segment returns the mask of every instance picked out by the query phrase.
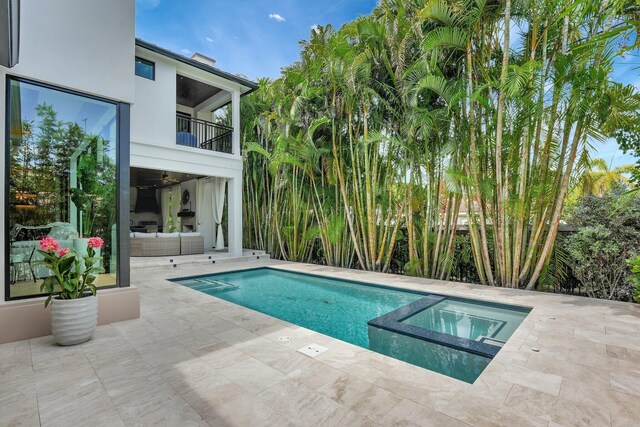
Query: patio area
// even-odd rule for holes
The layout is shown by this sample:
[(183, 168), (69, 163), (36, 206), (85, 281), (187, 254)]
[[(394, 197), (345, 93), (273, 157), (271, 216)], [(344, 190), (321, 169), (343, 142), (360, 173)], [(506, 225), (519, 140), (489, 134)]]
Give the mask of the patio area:
[[(131, 268), (132, 283), (141, 290), (141, 319), (100, 326), (92, 340), (75, 348), (54, 346), (51, 336), (0, 345), (0, 425), (81, 425), (89, 422), (93, 425), (212, 425), (341, 425), (536, 426), (567, 425), (628, 426), (640, 424), (640, 306), (578, 297), (519, 291), (260, 259), (252, 262), (191, 265), (189, 270)], [(399, 361), (172, 283), (167, 278), (216, 272), (261, 265), (458, 296), (531, 306), (533, 310), (474, 384), (469, 384)], [(312, 342), (330, 349), (312, 359), (295, 351)], [(292, 337), (287, 343), (278, 341), (281, 336)]]

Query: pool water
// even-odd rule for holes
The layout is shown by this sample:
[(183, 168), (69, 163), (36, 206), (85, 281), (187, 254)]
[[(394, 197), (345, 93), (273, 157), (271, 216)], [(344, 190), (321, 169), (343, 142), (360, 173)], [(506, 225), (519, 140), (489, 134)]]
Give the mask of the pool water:
[[(420, 299), (423, 295), (414, 293), (391, 290), (386, 288), (364, 286), (343, 281), (264, 268), (218, 274), (211, 276), (177, 281), (179, 283), (219, 298), (272, 316), (368, 349), (367, 321)], [(238, 288), (222, 289), (210, 285), (210, 279), (231, 284)]]
[(485, 337), (489, 337), (496, 341), (506, 341), (526, 316), (527, 312), (496, 306), (488, 306), (456, 299), (450, 299), (438, 303), (410, 317), (406, 318), (402, 322), (426, 329), (472, 340), (479, 340)]
[[(425, 293), (414, 292), (368, 284), (266, 268), (260, 268), (173, 280), (177, 283), (216, 297), (359, 346), (468, 382), (473, 382), (490, 361), (492, 356), (499, 348), (475, 342), (489, 336), (500, 342), (506, 341), (527, 314), (518, 308), (512, 313), (508, 306), (489, 306), (469, 300), (450, 299)], [(399, 314), (397, 319), (376, 324), (373, 319), (384, 319), (394, 313)], [(416, 312), (403, 312), (408, 307), (419, 307)], [(485, 353), (484, 348), (496, 349)]]

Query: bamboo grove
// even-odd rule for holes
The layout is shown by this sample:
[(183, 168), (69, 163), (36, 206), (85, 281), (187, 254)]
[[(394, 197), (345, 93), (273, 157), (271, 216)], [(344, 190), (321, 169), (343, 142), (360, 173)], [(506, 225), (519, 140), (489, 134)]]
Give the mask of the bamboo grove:
[(312, 31), (310, 40), (301, 42), (300, 60), (284, 69), (279, 80), (261, 80), (259, 90), (244, 99), (241, 107), (245, 163), (244, 200), (245, 246), (268, 250), (276, 258), (306, 262), (319, 256), (325, 264), (387, 272), (402, 243), (406, 274), (443, 279), (451, 278), (460, 228), (465, 229), (478, 279), (482, 284), (533, 289), (550, 263), (566, 195), (588, 164), (591, 143), (610, 137), (617, 129), (637, 122), (640, 97), (635, 88), (612, 80), (613, 62), (636, 47), (639, 8), (634, 1), (602, 0), (567, 1), (510, 0), (382, 0), (372, 13), (337, 29), (319, 26)]

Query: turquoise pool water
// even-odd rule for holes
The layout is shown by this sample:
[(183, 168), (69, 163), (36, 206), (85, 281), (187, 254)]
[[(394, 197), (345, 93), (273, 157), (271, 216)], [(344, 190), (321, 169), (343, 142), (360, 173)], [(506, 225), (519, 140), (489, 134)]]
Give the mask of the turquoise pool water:
[[(173, 280), (179, 284), (359, 346), (472, 383), (492, 359), (474, 347), (467, 349), (468, 340), (476, 340), (493, 336), (496, 340), (505, 341), (527, 313), (509, 317), (510, 311), (505, 307), (494, 307), (476, 303), (471, 300), (450, 300), (437, 296), (342, 280), (265, 268), (260, 268)], [(430, 304), (429, 299), (440, 302), (402, 318), (403, 311), (410, 307)], [(389, 313), (398, 313), (401, 318), (377, 325), (368, 323), (374, 319), (388, 317)], [(446, 346), (437, 341), (443, 338)], [(497, 338), (496, 331), (502, 334)], [(409, 329), (409, 334), (402, 330)]]
[(426, 329), (476, 341), (486, 337), (496, 341), (506, 341), (512, 334), (528, 313), (523, 311), (496, 306), (489, 307), (477, 303), (458, 300), (445, 300), (401, 321)]

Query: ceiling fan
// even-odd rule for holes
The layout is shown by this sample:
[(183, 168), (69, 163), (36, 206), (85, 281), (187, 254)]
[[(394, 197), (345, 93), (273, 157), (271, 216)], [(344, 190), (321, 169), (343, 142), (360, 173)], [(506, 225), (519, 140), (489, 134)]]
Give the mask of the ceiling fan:
[(143, 178), (139, 180), (139, 184), (135, 188), (142, 189), (148, 189), (157, 187), (160, 184), (146, 184), (147, 180), (152, 182), (154, 181), (162, 183), (160, 185), (176, 184), (181, 181), (174, 179), (170, 178), (166, 171), (164, 171), (160, 179), (145, 179)]
[(166, 171), (164, 171), (161, 179), (155, 179), (151, 181), (161, 181), (163, 185), (170, 184), (175, 184), (180, 183), (180, 181), (175, 179), (169, 178), (169, 176)]

